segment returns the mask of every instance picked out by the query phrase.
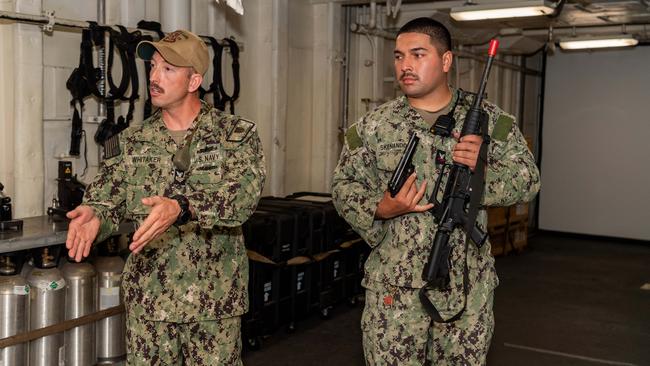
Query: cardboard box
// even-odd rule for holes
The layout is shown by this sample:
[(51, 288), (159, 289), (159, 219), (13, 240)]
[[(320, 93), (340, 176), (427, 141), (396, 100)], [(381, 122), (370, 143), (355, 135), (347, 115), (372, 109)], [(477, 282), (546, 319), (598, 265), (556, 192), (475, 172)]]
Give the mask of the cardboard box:
[(528, 222), (529, 214), (529, 207), (528, 203), (521, 203), (509, 207), (509, 220), (510, 224), (523, 222)]
[(495, 228), (501, 226), (506, 225), (508, 221), (508, 213), (509, 207), (488, 207), (487, 211), (488, 219), (488, 228)]
[(507, 231), (506, 225), (496, 227), (488, 228), (489, 241), (491, 245), (491, 252), (493, 256), (505, 255), (509, 250), (509, 245), (507, 245)]
[(510, 227), (508, 235), (508, 240), (511, 248), (519, 252), (524, 250), (527, 245), (528, 233), (528, 226), (527, 222), (520, 222), (520, 223)]

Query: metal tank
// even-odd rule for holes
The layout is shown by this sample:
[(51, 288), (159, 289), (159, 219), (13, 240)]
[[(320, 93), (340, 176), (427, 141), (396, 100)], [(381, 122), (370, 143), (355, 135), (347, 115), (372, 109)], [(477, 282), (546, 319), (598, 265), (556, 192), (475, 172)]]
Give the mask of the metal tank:
[[(65, 320), (75, 319), (87, 315), (91, 314), (97, 311), (97, 275), (95, 269), (90, 263), (84, 262), (74, 262), (74, 260), (68, 259), (61, 269), (64, 278), (66, 283), (65, 295)], [(65, 366), (82, 366), (95, 365), (97, 361), (95, 349), (95, 323), (88, 323), (65, 331), (64, 341), (65, 347)]]
[[(65, 280), (57, 266), (59, 249), (55, 247), (44, 247), (35, 251), (33, 258), (35, 268), (30, 272), (26, 279), (30, 287), (29, 326), (29, 331), (60, 323), (64, 320), (65, 292)], [(29, 341), (29, 366), (62, 366), (65, 360), (64, 347), (64, 336), (62, 332)]]
[[(112, 238), (99, 246), (99, 254), (94, 261), (95, 267), (98, 275), (99, 307), (99, 311), (116, 306), (121, 303), (120, 288), (122, 272), (125, 264), (124, 260), (118, 255), (116, 238)], [(96, 346), (98, 361), (99, 364), (114, 364), (124, 359), (126, 352), (126, 329), (125, 314), (123, 313), (99, 320), (96, 324)]]
[[(29, 286), (24, 278), (20, 274), (20, 262), (10, 255), (0, 255), (0, 339), (12, 336), (26, 331), (27, 323), (27, 313)], [(5, 366), (19, 366), (27, 364), (27, 343), (22, 343), (0, 349), (0, 365)]]

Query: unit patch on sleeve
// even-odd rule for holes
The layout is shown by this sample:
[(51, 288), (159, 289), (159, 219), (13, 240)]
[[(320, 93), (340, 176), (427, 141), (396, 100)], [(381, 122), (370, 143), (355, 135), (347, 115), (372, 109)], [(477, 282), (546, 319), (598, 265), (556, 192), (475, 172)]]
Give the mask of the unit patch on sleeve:
[(249, 133), (255, 125), (253, 122), (245, 119), (239, 119), (228, 135), (227, 141), (232, 142), (241, 142), (245, 140)]
[(119, 143), (119, 134), (112, 136), (105, 141), (103, 145), (104, 150), (103, 151), (103, 159), (107, 160), (120, 155), (121, 151)]
[(348, 146), (349, 150), (354, 150), (361, 146), (362, 144), (361, 138), (359, 136), (356, 127), (356, 125), (351, 125), (348, 129), (345, 134), (345, 139)]
[(491, 137), (496, 140), (501, 141), (505, 141), (511, 129), (512, 125), (514, 121), (513, 117), (505, 114), (501, 114), (498, 118), (495, 124)]

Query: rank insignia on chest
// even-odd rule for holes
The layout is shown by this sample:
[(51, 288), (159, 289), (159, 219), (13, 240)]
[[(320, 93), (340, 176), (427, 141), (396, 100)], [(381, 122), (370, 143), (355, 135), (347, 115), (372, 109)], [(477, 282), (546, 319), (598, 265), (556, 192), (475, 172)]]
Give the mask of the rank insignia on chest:
[(437, 150), (436, 153), (435, 159), (436, 165), (440, 166), (441, 165), (445, 165), (446, 163), (446, 152), (441, 150)]
[(184, 171), (174, 168), (173, 171), (174, 179), (174, 183), (179, 184), (184, 184), (186, 175), (185, 171)]

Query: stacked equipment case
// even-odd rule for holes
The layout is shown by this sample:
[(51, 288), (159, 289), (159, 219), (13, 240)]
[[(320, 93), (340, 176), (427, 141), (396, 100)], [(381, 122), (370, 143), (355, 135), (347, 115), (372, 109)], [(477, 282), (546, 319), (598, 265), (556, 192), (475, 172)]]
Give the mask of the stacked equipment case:
[(328, 318), (333, 307), (344, 302), (354, 305), (361, 292), (361, 282), (363, 267), (369, 248), (338, 214), (328, 194), (299, 192), (285, 198), (273, 197), (262, 197), (256, 211), (243, 227), (243, 231), (250, 261), (250, 276), (249, 280), (250, 308), (243, 320), (243, 333), (245, 345), (254, 349), (260, 346), (261, 339), (283, 326), (288, 331), (293, 331), (297, 322), (313, 314), (318, 314), (323, 318)]

